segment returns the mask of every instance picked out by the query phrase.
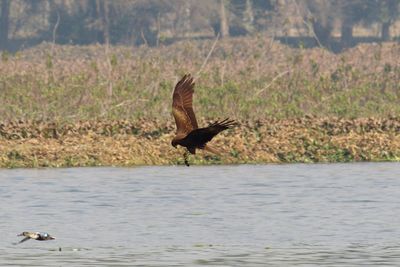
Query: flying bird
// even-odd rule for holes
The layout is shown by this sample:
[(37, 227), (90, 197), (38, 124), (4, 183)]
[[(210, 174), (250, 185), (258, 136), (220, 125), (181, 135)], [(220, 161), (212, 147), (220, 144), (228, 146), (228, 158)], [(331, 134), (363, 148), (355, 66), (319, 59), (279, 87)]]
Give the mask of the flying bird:
[(192, 104), (193, 100), (194, 86), (195, 84), (193, 78), (190, 74), (186, 74), (176, 85), (173, 94), (172, 112), (177, 126), (176, 136), (172, 139), (171, 144), (175, 148), (179, 145), (184, 147), (187, 149), (184, 154), (185, 165), (189, 166), (188, 158), (188, 152), (195, 154), (197, 149), (203, 149), (218, 154), (218, 151), (207, 144), (211, 139), (219, 133), (236, 125), (235, 120), (226, 119), (221, 121), (217, 121), (204, 128), (198, 128), (198, 124), (195, 115)]
[(48, 233), (44, 232), (21, 232), (23, 233), (16, 235), (18, 236), (22, 236), (26, 237), (24, 238), (19, 242), (15, 244), (19, 244), (24, 242), (30, 239), (32, 239), (40, 241), (52, 240), (56, 238), (54, 237), (49, 235)]

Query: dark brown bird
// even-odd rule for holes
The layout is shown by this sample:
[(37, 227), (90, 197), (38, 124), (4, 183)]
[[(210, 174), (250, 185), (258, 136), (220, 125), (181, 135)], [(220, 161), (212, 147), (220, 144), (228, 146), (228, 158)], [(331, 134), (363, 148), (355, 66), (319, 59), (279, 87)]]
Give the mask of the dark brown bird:
[(177, 145), (183, 146), (187, 149), (184, 154), (185, 163), (188, 167), (189, 165), (187, 158), (187, 150), (188, 151), (192, 154), (196, 154), (196, 149), (203, 149), (218, 154), (218, 151), (207, 144), (212, 138), (222, 131), (230, 128), (236, 125), (235, 121), (227, 119), (221, 121), (217, 121), (204, 128), (198, 128), (198, 124), (192, 107), (194, 88), (195, 84), (190, 74), (186, 74), (176, 85), (173, 94), (172, 112), (177, 126), (177, 130), (176, 135), (171, 142), (171, 146), (177, 147)]

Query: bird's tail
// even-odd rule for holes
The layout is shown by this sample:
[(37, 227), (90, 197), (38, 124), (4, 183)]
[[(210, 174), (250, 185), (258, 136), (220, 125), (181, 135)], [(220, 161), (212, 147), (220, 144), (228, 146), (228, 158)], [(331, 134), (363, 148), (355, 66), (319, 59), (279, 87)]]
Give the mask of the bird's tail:
[(213, 153), (219, 156), (221, 156), (221, 152), (215, 148), (211, 146), (208, 144), (206, 146), (205, 144), (204, 150), (208, 151), (209, 152)]

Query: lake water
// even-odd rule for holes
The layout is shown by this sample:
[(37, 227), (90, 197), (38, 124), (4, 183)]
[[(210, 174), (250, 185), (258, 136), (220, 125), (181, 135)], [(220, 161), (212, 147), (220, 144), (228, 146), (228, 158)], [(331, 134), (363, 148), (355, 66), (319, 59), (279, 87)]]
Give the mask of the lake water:
[[(363, 163), (359, 164), (316, 164), (212, 166), (203, 167), (191, 166), (120, 168), (21, 169), (0, 170), (0, 266), (279, 266), (400, 266), (400, 163)], [(15, 235), (23, 231), (45, 231), (55, 236), (57, 240), (44, 242), (31, 240), (14, 246), (21, 238)]]

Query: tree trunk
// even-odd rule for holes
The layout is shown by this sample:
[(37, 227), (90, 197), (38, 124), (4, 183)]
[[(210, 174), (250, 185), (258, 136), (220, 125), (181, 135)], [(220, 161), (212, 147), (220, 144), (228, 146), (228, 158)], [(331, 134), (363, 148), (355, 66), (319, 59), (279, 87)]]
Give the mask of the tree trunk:
[(180, 17), (180, 22), (178, 26), (179, 28), (180, 26), (179, 32), (181, 36), (188, 37), (190, 33), (191, 29), (191, 2), (189, 1), (185, 1), (183, 4), (182, 9), (179, 11), (181, 12)]
[(103, 43), (109, 45), (110, 40), (109, 31), (109, 10), (108, 1), (106, 0), (96, 0), (96, 8), (97, 12), (96, 12), (99, 18), (101, 24), (102, 35)]
[(382, 23), (381, 30), (381, 40), (384, 41), (390, 41), (391, 39), (389, 28), (390, 28), (391, 22), (390, 21)]
[(251, 0), (246, 0), (245, 13), (244, 11), (243, 17), (244, 27), (248, 33), (252, 33), (254, 30), (254, 14)]
[(229, 25), (227, 15), (226, 13), (225, 0), (220, 0), (220, 32), (221, 38), (224, 38), (229, 36)]
[(107, 0), (103, 1), (103, 31), (105, 44), (108, 45), (110, 44), (109, 24), (109, 4)]
[(341, 42), (344, 47), (346, 47), (350, 46), (353, 42), (353, 25), (349, 23), (343, 22), (342, 26), (341, 27)]
[(8, 41), (9, 21), (10, 5), (10, 0), (1, 0), (0, 29), (0, 50), (5, 50), (7, 49)]
[(312, 22), (312, 25), (315, 36), (319, 39), (316, 41), (320, 43), (318, 44), (326, 47), (328, 47), (331, 41), (331, 35), (333, 28), (330, 22), (326, 21), (325, 24), (320, 22), (320, 21), (314, 19)]

